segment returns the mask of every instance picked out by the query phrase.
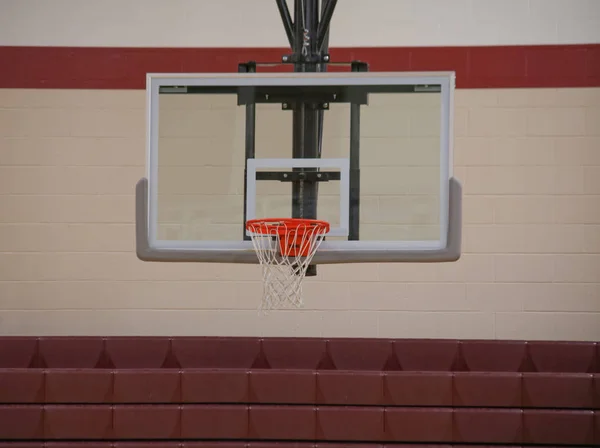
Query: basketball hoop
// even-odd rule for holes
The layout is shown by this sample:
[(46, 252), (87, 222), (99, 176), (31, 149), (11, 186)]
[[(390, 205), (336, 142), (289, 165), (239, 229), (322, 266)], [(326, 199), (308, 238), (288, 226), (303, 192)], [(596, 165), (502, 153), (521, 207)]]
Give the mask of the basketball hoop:
[(273, 218), (267, 219), (256, 219), (247, 221), (246, 228), (249, 232), (253, 245), (262, 268), (264, 289), (261, 309), (265, 310), (289, 307), (298, 308), (302, 306), (302, 283), (309, 265), (330, 227), (329, 222), (307, 219)]

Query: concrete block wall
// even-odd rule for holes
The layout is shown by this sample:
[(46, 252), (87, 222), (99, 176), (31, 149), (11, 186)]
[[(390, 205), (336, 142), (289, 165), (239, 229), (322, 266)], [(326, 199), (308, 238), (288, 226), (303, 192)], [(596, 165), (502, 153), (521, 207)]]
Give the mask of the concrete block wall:
[[(141, 335), (308, 336), (337, 337), (594, 340), (600, 339), (600, 50), (599, 6), (595, 1), (459, 2), (450, 9), (446, 2), (382, 1), (370, 9), (359, 2), (342, 2), (332, 25), (332, 44), (349, 59), (353, 55), (372, 62), (373, 69), (457, 69), (459, 88), (456, 94), (454, 174), (464, 185), (464, 256), (454, 264), (322, 266), (319, 277), (305, 281), (305, 310), (259, 317), (256, 310), (261, 296), (260, 270), (255, 266), (182, 264), (145, 264), (134, 254), (134, 185), (145, 172), (145, 100), (142, 73), (190, 67), (232, 71), (257, 47), (285, 46), (285, 37), (272, 2), (220, 2), (207, 10), (184, 1), (177, 2), (188, 14), (168, 12), (160, 2), (129, 2), (125, 11), (103, 2), (103, 16), (91, 16), (99, 7), (61, 0), (52, 8), (26, 1), (2, 3), (0, 13), (0, 53), (14, 61), (0, 76), (0, 335)], [(255, 20), (248, 24), (226, 15), (234, 3), (236, 10)], [(196, 53), (158, 47), (202, 47)], [(73, 18), (63, 24), (49, 19), (55, 14)], [(241, 135), (229, 135), (232, 149)], [(356, 28), (356, 19), (369, 25)], [(211, 47), (237, 46), (238, 50)], [(410, 46), (411, 51), (391, 47)], [(229, 28), (248, 31), (224, 32)]]

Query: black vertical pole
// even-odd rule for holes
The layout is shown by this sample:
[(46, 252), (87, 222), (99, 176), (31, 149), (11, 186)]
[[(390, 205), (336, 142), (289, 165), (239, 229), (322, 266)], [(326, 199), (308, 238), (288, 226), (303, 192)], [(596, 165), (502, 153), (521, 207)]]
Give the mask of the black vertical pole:
[(349, 213), (349, 233), (348, 240), (359, 240), (360, 194), (360, 104), (352, 103), (350, 107), (350, 130), (349, 181), (349, 198), (350, 202)]
[[(320, 147), (320, 116), (322, 112), (320, 103), (312, 102), (307, 105), (309, 109), (309, 113), (305, 114), (305, 149), (304, 153), (306, 158), (318, 158), (320, 155), (319, 151)], [(317, 34), (319, 23), (319, 0), (306, 0), (305, 6), (306, 24), (306, 29), (308, 30), (309, 40), (307, 48), (307, 57), (320, 56), (320, 53), (317, 48)], [(307, 192), (308, 196), (306, 200), (311, 219), (317, 219), (317, 200), (318, 182), (307, 184)], [(304, 71), (311, 72), (315, 72), (320, 71), (321, 65), (313, 62), (305, 67)]]
[[(329, 23), (325, 21), (325, 11), (331, 7), (331, 3), (335, 0), (323, 0), (321, 11), (322, 17), (318, 29), (319, 31), (326, 25), (326, 30), (324, 34), (322, 42), (317, 42), (317, 50), (323, 55), (328, 54), (329, 48)], [(322, 145), (324, 121), (324, 110), (319, 110), (318, 113), (319, 125), (318, 123), (319, 129), (318, 145), (319, 143), (318, 154), (321, 158), (322, 150)], [(327, 64), (318, 64), (318, 72), (327, 72)]]
[(293, 48), (294, 44), (294, 37), (293, 24), (287, 4), (285, 0), (276, 0), (276, 1), (280, 14), (287, 37), (291, 47)]
[[(349, 218), (349, 240), (359, 240), (360, 206), (360, 103), (352, 101), (350, 108), (350, 128), (349, 181), (349, 199), (350, 203)], [(353, 72), (364, 72), (368, 69), (365, 63), (353, 62), (351, 68)]]
[[(303, 32), (304, 28), (303, 0), (294, 0), (294, 43), (293, 47), (294, 65), (294, 72), (299, 72), (303, 71), (304, 65), (301, 61), (304, 36)], [(305, 106), (303, 102), (299, 101), (292, 105), (293, 112), (292, 158), (304, 158), (304, 120)], [(292, 184), (292, 218), (304, 218), (303, 183), (295, 180)], [(294, 171), (299, 171), (299, 169), (294, 169)]]
[(317, 38), (316, 47), (316, 51), (323, 51), (327, 52), (326, 48), (328, 45), (328, 39), (330, 24), (333, 15), (337, 0), (324, 0), (322, 11), (321, 21), (317, 30), (316, 40)]
[[(319, 21), (319, 0), (295, 0), (295, 11), (294, 24), (295, 28), (294, 57), (294, 72), (316, 72), (318, 65), (311, 57), (318, 55), (317, 44), (317, 33)], [(319, 103), (307, 102), (299, 100), (293, 106), (293, 158), (319, 158), (320, 138)], [(292, 183), (292, 218), (298, 218), (317, 219), (317, 197), (318, 191), (316, 182), (305, 182), (300, 180)], [(306, 276), (316, 276), (316, 266), (308, 266)], [(295, 171), (312, 171), (315, 169), (298, 169)]]
[[(247, 163), (248, 159), (255, 158), (255, 134), (256, 112), (256, 106), (254, 102), (250, 102), (246, 104), (245, 119), (245, 148), (244, 171), (244, 185), (243, 218), (243, 240), (250, 240), (250, 237), (246, 233), (247, 209)], [(239, 66), (238, 71), (244, 71), (250, 73), (256, 72), (256, 65), (252, 63), (242, 64)]]

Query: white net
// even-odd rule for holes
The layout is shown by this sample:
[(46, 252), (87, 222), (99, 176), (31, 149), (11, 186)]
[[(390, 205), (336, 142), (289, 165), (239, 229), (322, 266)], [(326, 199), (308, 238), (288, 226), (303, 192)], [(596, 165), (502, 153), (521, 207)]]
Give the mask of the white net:
[(256, 253), (262, 267), (263, 281), (263, 296), (261, 304), (261, 310), (265, 311), (273, 309), (292, 308), (302, 307), (302, 283), (309, 265), (329, 228), (329, 224), (321, 221), (287, 219), (285, 220), (253, 220), (246, 223)]

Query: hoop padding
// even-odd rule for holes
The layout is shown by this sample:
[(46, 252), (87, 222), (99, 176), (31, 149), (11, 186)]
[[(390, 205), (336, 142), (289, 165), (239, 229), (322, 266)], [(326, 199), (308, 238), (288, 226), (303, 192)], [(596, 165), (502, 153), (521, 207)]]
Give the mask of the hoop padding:
[(299, 308), (303, 306), (302, 291), (302, 282), (306, 274), (307, 269), (317, 250), (330, 228), (330, 224), (324, 221), (303, 219), (272, 218), (251, 220), (246, 223), (246, 228), (249, 232), (253, 245), (262, 268), (263, 278), (263, 296), (260, 309), (265, 310), (285, 308)]

